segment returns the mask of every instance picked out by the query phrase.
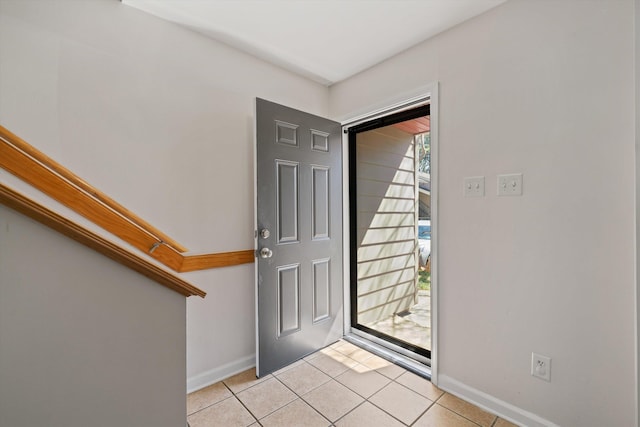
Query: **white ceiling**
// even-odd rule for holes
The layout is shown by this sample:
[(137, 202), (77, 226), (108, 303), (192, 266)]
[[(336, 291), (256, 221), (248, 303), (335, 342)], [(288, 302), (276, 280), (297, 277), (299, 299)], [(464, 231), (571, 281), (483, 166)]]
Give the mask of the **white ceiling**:
[(267, 61), (327, 85), (341, 81), (443, 31), (502, 3), (507, 0), (121, 0), (126, 4), (157, 16), (180, 24)]

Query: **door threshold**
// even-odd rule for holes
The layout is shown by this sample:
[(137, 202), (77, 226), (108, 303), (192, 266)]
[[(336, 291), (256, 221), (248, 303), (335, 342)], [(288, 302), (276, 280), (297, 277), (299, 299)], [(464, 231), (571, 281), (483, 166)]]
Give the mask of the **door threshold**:
[(413, 373), (430, 381), (431, 379), (431, 367), (397, 351), (389, 348), (393, 344), (385, 343), (384, 346), (373, 341), (379, 339), (372, 336), (363, 337), (353, 332), (344, 336), (343, 339), (393, 363)]

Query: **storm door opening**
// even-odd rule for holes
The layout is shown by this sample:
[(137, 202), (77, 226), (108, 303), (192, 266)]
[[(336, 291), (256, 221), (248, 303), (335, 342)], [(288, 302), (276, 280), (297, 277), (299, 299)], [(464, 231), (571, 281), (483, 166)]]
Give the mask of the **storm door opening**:
[(351, 328), (407, 350), (428, 363), (431, 357), (431, 278), (430, 274), (431, 246), (430, 113), (429, 104), (349, 127), (349, 169), (351, 265)]

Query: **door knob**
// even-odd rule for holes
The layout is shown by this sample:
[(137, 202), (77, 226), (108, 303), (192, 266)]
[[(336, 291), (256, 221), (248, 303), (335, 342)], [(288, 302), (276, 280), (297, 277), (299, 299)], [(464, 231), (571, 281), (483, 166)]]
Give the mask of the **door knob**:
[(271, 250), (269, 248), (265, 247), (260, 250), (260, 257), (264, 259), (271, 258), (273, 254)]
[(269, 230), (265, 228), (260, 231), (260, 235), (263, 239), (267, 239), (270, 235), (270, 231)]

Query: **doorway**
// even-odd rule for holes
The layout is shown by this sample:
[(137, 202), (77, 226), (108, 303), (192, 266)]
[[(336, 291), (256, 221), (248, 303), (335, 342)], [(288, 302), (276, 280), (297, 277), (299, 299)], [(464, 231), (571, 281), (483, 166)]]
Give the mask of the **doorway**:
[(396, 349), (401, 349), (402, 353), (425, 364), (430, 365), (432, 345), (431, 330), (431, 172), (430, 105), (428, 104), (362, 122), (348, 129), (349, 169), (350, 243), (350, 315), (352, 332)]

